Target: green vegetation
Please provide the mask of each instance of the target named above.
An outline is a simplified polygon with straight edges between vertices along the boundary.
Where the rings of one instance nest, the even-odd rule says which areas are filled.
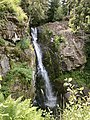
[[[27,0],[22,0],[21,3],[22,7],[24,10],[28,15],[30,19],[30,24],[35,25],[37,25],[43,22],[43,20],[44,22],[46,18],[47,20],[47,15],[46,15],[48,8],[48,0],[38,0],[32,1],[34,0],[29,0],[25,1]]]
[[[21,86],[26,85],[27,85],[27,88],[29,86],[30,88],[32,77],[32,69],[26,65],[28,64],[26,63],[13,63],[11,70],[9,71],[2,82],[2,89],[1,90],[5,97],[5,98],[11,93],[10,86],[10,85],[14,84],[18,79],[18,83],[21,83],[23,85]],[[21,92],[22,94],[22,91]]]
[[[23,24],[27,27],[28,22],[32,26],[36,26],[41,25],[47,23],[46,25],[40,27],[41,32],[38,41],[41,39],[40,43],[47,47],[44,50],[44,46],[42,49],[46,52],[43,58],[43,62],[45,62],[47,70],[50,70],[50,76],[53,83],[54,79],[58,83],[64,83],[65,87],[70,94],[68,101],[69,102],[63,110],[60,108],[62,115],[61,120],[90,120],[90,93],[88,96],[84,96],[83,92],[84,88],[82,86],[90,88],[90,37],[86,38],[88,37],[90,32],[90,4],[89,0],[0,0],[0,55],[0,59],[4,54],[9,60],[10,66],[10,70],[4,75],[3,73],[3,77],[0,75],[0,116],[0,120],[53,120],[57,118],[49,112],[44,111],[33,106],[31,102],[32,98],[28,93],[32,93],[32,69],[31,60],[33,59],[32,56],[26,55],[28,51],[24,51],[27,49],[32,49],[30,45],[30,36],[25,34],[30,32],[28,29],[24,35],[23,31]],[[69,71],[62,71],[61,68],[57,67],[60,62],[61,65],[61,59],[59,46],[63,41],[64,43],[66,39],[61,35],[55,35],[52,30],[48,29],[48,22],[60,21],[65,22],[67,21],[73,33],[77,33],[81,36],[82,33],[85,38],[85,53],[87,58],[87,61],[84,67]],[[15,44],[10,42],[13,36],[14,32],[19,36],[19,32],[21,32],[20,37],[20,41],[17,41]],[[62,26],[57,30],[62,30],[64,35],[64,29],[67,37],[68,35],[68,27]],[[2,73],[2,65],[0,67],[0,74]],[[66,77],[68,81],[63,81]],[[9,27],[15,27],[15,30]],[[61,91],[57,91],[57,95],[58,93]],[[72,85],[71,82],[74,84],[76,85]],[[7,33],[5,33],[7,29]],[[72,78],[72,80],[68,78]],[[57,34],[59,33],[56,31]],[[82,41],[84,40],[83,37]],[[59,85],[55,86],[58,87]],[[23,96],[24,97],[18,97]],[[1,61],[0,64],[1,65]]]
[[[27,99],[23,101],[21,101],[22,99],[22,97],[21,97],[16,100],[12,99],[10,95],[6,100],[1,103],[0,104],[0,120],[36,120],[34,119],[38,120],[36,119],[40,120],[44,120],[45,119],[41,117],[42,111],[40,110],[39,109],[38,112],[36,107],[32,107],[32,104],[30,103],[30,99]]]
[[[68,0],[68,4],[70,8],[70,14],[71,20],[70,18],[69,24],[75,33],[76,32],[80,30],[84,30],[84,31],[89,33],[90,27],[90,4],[89,0],[79,0],[81,1],[75,0],[77,1],[72,0],[72,2],[71,2]]]
[[[88,104],[84,105],[86,104],[82,105],[77,104],[75,105],[71,106],[73,107],[68,106],[64,111],[64,113],[63,120],[89,120],[90,118],[90,106],[86,105]]]
[[[25,99],[23,102],[22,97],[20,97],[16,100],[12,99],[11,96],[7,97],[5,101],[4,98],[2,94],[1,93],[0,91],[0,120],[23,120],[21,119],[26,120],[54,120],[53,116],[48,113],[45,111],[43,111],[39,109],[36,108],[38,107],[33,107],[31,103],[31,100],[29,99]],[[70,77],[69,79],[65,79],[64,87],[67,87],[67,91],[70,92],[69,102],[70,103],[66,105],[66,108],[64,108],[62,116],[60,120],[72,120],[70,119],[75,120],[89,120],[90,118],[90,104],[89,106],[90,95],[89,97],[87,96],[84,97],[83,95],[83,91],[84,87],[80,88],[76,88],[71,82],[72,82],[72,80]],[[42,113],[45,116],[43,117],[42,118]]]
[[[55,46],[58,50],[58,48],[60,45],[60,43],[65,42],[65,40],[64,36],[60,35],[58,36],[56,35],[54,39],[55,39],[54,44],[55,42]]]
[[[73,72],[73,70],[69,72],[63,72],[60,74],[60,78],[57,78],[61,80],[62,80],[66,78],[70,78],[70,77],[74,79],[72,80],[76,80],[73,82],[75,82],[80,86],[86,86],[90,87],[90,75],[89,71],[83,70],[74,70]]]
[[[42,109],[37,109],[37,107],[34,107],[32,104],[30,99],[25,99],[23,102],[23,97],[20,97],[17,99],[16,100],[11,98],[11,95],[9,95],[5,100],[4,97],[1,91],[1,83],[0,85],[0,120],[38,120],[36,119],[41,120],[48,120],[50,119],[50,115],[45,111],[40,110]],[[45,119],[44,118],[43,116],[42,118],[42,113],[44,113]],[[1,79],[0,79],[2,82],[2,77],[0,76]]]
[[[49,29],[47,25],[43,25],[45,26],[41,27],[41,31],[42,31],[40,35],[41,36],[39,36],[41,41],[40,42],[45,44],[49,44],[50,42],[51,37],[53,36],[53,32]]]
[[[59,6],[56,10],[54,14],[54,21],[59,21],[63,19],[64,15],[63,14],[63,10],[61,6]]]
[[[0,3],[0,18],[6,17],[4,16],[7,15],[7,12],[13,14],[11,15],[15,15],[17,17],[18,21],[22,23],[26,20],[27,20],[27,17],[23,10],[20,6],[21,0],[8,0],[10,1],[6,0],[1,0]]]
[[[49,8],[47,13],[48,17],[48,21],[52,21],[61,20],[63,16],[63,10],[61,6],[60,0],[51,0],[50,3]]]
[[[17,78],[21,80],[21,81],[25,83],[26,82],[31,81],[32,77],[32,72],[31,67],[30,69],[27,65],[27,63],[16,63],[18,64],[13,64],[12,68],[9,72],[8,74],[7,72],[6,79],[8,80],[12,80],[14,77],[14,79]]]
[[[63,10],[61,5],[61,1],[59,0],[50,0],[52,1],[46,0],[35,0],[37,1],[30,0],[24,1],[26,0],[22,0],[21,3],[22,8],[24,9],[25,13],[27,13],[30,18],[30,23],[33,25],[37,25],[42,24],[48,21],[54,21],[59,20],[57,21],[62,20],[63,16]]]
[[[90,98],[90,93],[88,98],[88,96],[83,96],[83,91],[84,87],[80,88],[75,88],[75,85],[72,85],[71,82],[72,79],[70,78],[67,80],[70,82],[67,82],[63,85],[66,86],[67,86],[67,91],[70,92],[69,103],[71,103],[66,105],[68,106],[64,109],[63,116],[63,120],[89,120],[90,118],[90,106],[89,104],[90,100],[89,102]]]
[[[4,46],[5,44],[5,40],[1,38],[0,39],[0,46]]]
[[[26,38],[23,38],[19,43],[21,49],[24,50],[29,48],[30,46],[30,40]]]

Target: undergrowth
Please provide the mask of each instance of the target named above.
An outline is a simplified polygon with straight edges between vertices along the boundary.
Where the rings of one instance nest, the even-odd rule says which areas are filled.
[[[15,81],[19,81],[17,82],[22,84],[23,87],[23,85],[30,86],[31,85],[32,75],[32,69],[26,65],[28,64],[26,63],[20,63],[16,64],[14,63],[10,71],[7,73],[2,82],[2,89],[1,90],[5,97],[6,98],[9,94],[10,96],[10,90],[11,92],[10,87],[11,85],[15,83]]]
[[[4,14],[8,12],[16,16],[19,22],[22,23],[26,20],[27,20],[27,16],[24,12],[22,8],[20,7],[21,1],[22,0],[0,0],[0,17],[2,17],[3,19],[4,15],[3,17]],[[6,14],[6,15],[7,15],[8,14]]]

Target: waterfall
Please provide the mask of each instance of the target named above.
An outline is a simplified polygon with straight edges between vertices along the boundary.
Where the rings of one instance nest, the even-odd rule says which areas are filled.
[[[37,41],[37,28],[31,28],[31,33],[33,41],[34,48],[36,53],[38,65],[38,69],[41,75],[45,82],[45,90],[46,96],[45,105],[49,107],[54,107],[56,104],[56,98],[53,94],[52,89],[49,78],[48,74],[43,64],[42,59],[42,52],[40,46]]]

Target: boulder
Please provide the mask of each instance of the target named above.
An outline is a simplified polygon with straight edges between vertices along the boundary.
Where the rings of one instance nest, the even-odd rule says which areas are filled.
[[[86,63],[86,56],[85,56],[83,48],[84,48],[84,40],[82,39],[77,35],[73,34],[71,30],[68,26],[68,25],[67,21],[63,22],[60,22],[48,23],[44,25],[39,27],[39,39],[38,41],[40,45],[43,52],[43,61],[50,75],[52,74],[52,76],[51,78],[55,76],[55,77],[59,76],[61,71],[70,71],[74,69],[78,69],[76,68],[81,67]]]

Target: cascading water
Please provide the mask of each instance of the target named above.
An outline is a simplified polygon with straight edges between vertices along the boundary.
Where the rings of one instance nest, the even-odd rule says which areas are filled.
[[[53,94],[52,89],[49,78],[48,74],[43,64],[42,59],[42,52],[38,43],[37,42],[37,28],[31,28],[31,33],[33,41],[34,48],[37,56],[38,65],[38,69],[41,75],[45,82],[45,88],[46,96],[45,105],[49,107],[53,107],[52,108],[56,106],[56,98]]]

